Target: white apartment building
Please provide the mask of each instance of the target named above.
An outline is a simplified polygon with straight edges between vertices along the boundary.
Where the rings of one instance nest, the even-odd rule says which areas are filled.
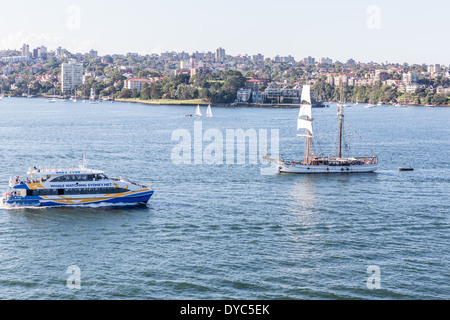
[[[135,89],[136,90],[139,92],[141,91],[144,84],[147,83],[149,84],[153,81],[146,79],[128,79],[124,81],[124,88],[131,90]]]
[[[30,55],[29,46],[28,44],[23,44],[21,51],[22,49],[22,56],[27,57],[31,56]]]
[[[402,79],[403,84],[407,86],[417,82],[419,78],[419,75],[415,73],[408,72],[408,73],[403,74]]]
[[[332,64],[333,60],[332,62],[332,59],[328,58],[321,57],[323,58],[319,58],[318,62],[321,64],[328,64],[328,65]]]
[[[82,63],[77,63],[73,59],[67,63],[63,63],[61,70],[61,87],[63,92],[66,92],[72,90],[78,86],[83,85],[83,67]]]
[[[405,90],[408,93],[413,93],[419,88],[421,87],[417,84],[413,83],[414,84],[406,85]]]
[[[429,66],[428,67],[428,72],[432,74],[440,73],[441,71],[442,70],[440,65],[438,64],[433,64]]]

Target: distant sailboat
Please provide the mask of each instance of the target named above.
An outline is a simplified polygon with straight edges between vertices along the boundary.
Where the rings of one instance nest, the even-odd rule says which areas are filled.
[[[200,106],[198,104],[195,115],[197,117],[202,117],[202,114],[200,110]]]
[[[98,104],[98,102],[97,99],[96,101],[94,97],[94,99],[91,98],[89,102],[91,104]]]
[[[206,112],[206,116],[209,117],[213,117],[211,107],[211,105],[209,105]]]
[[[57,100],[55,96],[55,89],[53,89],[53,98],[47,101],[50,103],[54,103],[58,101]]]

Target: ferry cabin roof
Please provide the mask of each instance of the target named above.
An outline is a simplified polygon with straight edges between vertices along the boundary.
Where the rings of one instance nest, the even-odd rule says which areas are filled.
[[[75,175],[86,174],[102,174],[105,172],[98,170],[88,169],[83,167],[73,168],[64,169],[60,168],[47,168],[43,169],[34,167],[33,170],[31,167],[27,172],[27,174],[31,176],[46,176],[51,175],[49,176],[68,175],[72,175],[77,174]]]

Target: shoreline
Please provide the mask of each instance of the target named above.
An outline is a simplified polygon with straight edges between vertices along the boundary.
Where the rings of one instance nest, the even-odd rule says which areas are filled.
[[[248,104],[244,103],[243,104],[227,103],[218,103],[214,104],[209,102],[193,100],[192,102],[184,100],[177,102],[177,100],[160,102],[158,101],[145,100],[127,99],[121,99],[117,98],[119,99],[109,100],[97,99],[98,102],[111,102],[134,103],[159,106],[159,105],[176,106],[194,106],[198,105],[203,106],[207,106],[209,105],[217,107],[239,107],[262,108],[276,108],[283,109],[294,108],[298,108],[301,106],[298,104],[264,104],[252,103]],[[418,104],[402,103],[401,106],[422,107],[450,107],[450,105],[424,105]],[[56,98],[60,99],[60,96],[46,95],[42,95],[38,96],[33,96],[29,98],[41,98],[43,99]],[[385,103],[387,104],[382,104],[382,106],[396,106],[391,103]],[[8,98],[27,98],[29,97],[12,96]],[[331,102],[333,104],[340,102]],[[79,100],[89,100],[87,99],[81,99]],[[327,108],[325,107],[317,107],[320,108]],[[369,104],[367,103],[360,103],[363,104]]]
[[[301,106],[298,104],[251,104],[232,104],[216,103],[216,104],[205,102],[198,103],[196,102],[188,103],[184,102],[176,102],[176,100],[173,102],[158,102],[146,100],[138,100],[118,99],[114,99],[115,102],[133,103],[137,103],[151,105],[158,105],[181,106],[193,106],[198,105],[203,106],[207,106],[209,105],[219,107],[239,107],[262,108],[278,108],[282,109],[293,108],[298,108]],[[416,104],[408,104],[404,103],[402,106],[427,107],[450,107],[450,105],[434,105],[432,106]],[[384,106],[395,106],[391,103],[381,105]],[[327,108],[325,107],[315,107],[318,108]],[[340,102],[331,102],[335,104]],[[360,103],[363,105],[369,103]]]

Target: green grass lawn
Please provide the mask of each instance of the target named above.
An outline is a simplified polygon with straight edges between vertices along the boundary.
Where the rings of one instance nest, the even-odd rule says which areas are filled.
[[[127,99],[116,99],[116,101],[127,102],[135,102],[151,104],[157,104],[178,105],[192,105],[207,104],[207,102],[206,102],[201,99],[181,100],[167,99],[147,100],[141,100],[138,98],[131,98]]]

